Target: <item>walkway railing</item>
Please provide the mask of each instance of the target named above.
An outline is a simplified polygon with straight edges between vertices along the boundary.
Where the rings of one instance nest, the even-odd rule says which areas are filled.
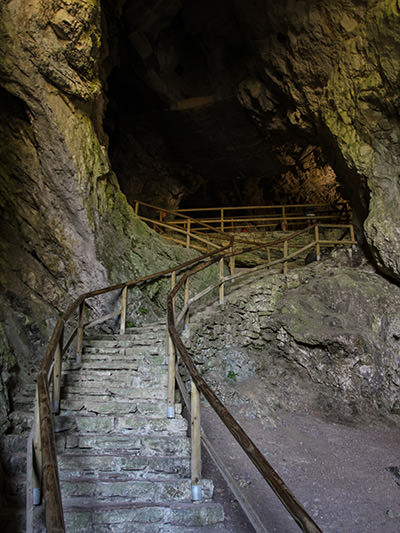
[[[81,295],[58,320],[38,373],[34,424],[31,448],[32,463],[28,465],[27,501],[29,510],[32,503],[38,505],[43,500],[45,504],[46,527],[48,532],[64,532],[65,528],[57,462],[52,414],[58,414],[60,409],[62,360],[76,339],[76,361],[81,362],[84,329],[98,325],[105,321],[120,318],[119,332],[125,334],[127,310],[128,290],[133,287],[137,288],[158,280],[171,277],[172,289],[168,297],[167,312],[169,338],[167,345],[169,378],[167,416],[174,417],[175,394],[176,368],[176,352],[180,355],[192,378],[192,496],[194,500],[201,498],[200,483],[201,474],[200,441],[200,414],[199,391],[203,394],[284,504],[290,513],[304,531],[313,532],[320,531],[266,460],[209,387],[200,376],[179,335],[178,329],[188,322],[190,308],[194,303],[216,289],[220,304],[224,303],[224,289],[226,282],[245,276],[248,272],[235,275],[235,258],[242,253],[272,246],[282,243],[284,252],[281,258],[268,262],[249,271],[252,272],[281,263],[286,273],[288,261],[297,257],[308,248],[315,247],[318,258],[321,247],[335,245],[330,241],[322,241],[319,236],[319,226],[311,228],[314,233],[314,240],[303,249],[288,253],[290,239],[311,229],[299,231],[278,241],[263,243],[235,250],[233,239],[229,244],[172,268],[128,282],[118,284]],[[190,282],[195,274],[217,263],[219,264],[217,282],[190,298]],[[88,300],[96,301],[102,295],[114,296],[114,311],[90,318],[96,305],[88,305]],[[177,317],[177,294],[182,290],[183,306]],[[346,242],[351,245],[356,244],[350,227],[352,238]],[[229,266],[229,276],[225,275],[226,266]],[[63,339],[69,331],[68,340]],[[181,272],[181,278],[176,280]]]
[[[223,232],[236,232],[244,230],[251,231],[264,231],[278,229],[285,231],[291,231],[302,228],[314,222],[332,224],[347,223],[351,222],[351,210],[347,202],[342,202],[334,205],[324,204],[302,204],[255,206],[216,207],[206,208],[182,209],[173,210],[178,218],[171,223],[178,227],[184,226],[184,222],[180,217],[184,215],[193,219],[202,225],[192,224],[192,229],[199,231],[204,231],[204,223]]]

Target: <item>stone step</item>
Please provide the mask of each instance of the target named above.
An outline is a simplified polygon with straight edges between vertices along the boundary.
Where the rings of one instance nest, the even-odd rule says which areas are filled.
[[[190,459],[188,455],[180,457],[178,452],[175,454],[167,456],[155,455],[153,449],[153,455],[148,456],[125,453],[114,454],[82,452],[76,454],[70,453],[65,453],[58,456],[59,472],[60,480],[76,480],[82,478],[88,479],[90,477],[95,480],[106,475],[114,479],[128,480],[129,479],[153,479],[158,476],[161,480],[170,477],[190,477]],[[140,450],[142,454],[144,450]]]
[[[77,453],[78,451],[96,453],[109,453],[113,451],[117,454],[120,452],[128,452],[136,454],[134,455],[154,456],[158,454],[162,456],[170,456],[185,457],[189,456],[190,450],[189,446],[190,444],[189,439],[185,436],[175,434],[168,437],[164,435],[150,435],[144,436],[138,435],[134,436],[127,434],[79,434],[73,431],[67,431],[67,432],[56,434],[56,438],[57,448],[60,453],[64,450],[69,450],[73,453]]]
[[[90,413],[123,415],[126,414],[135,414],[139,416],[156,417],[154,418],[166,416],[167,410],[167,405],[165,402],[145,400],[128,402],[114,400],[111,402],[103,402],[83,397],[85,398],[64,400],[61,405],[61,415],[71,415],[75,411],[84,416],[92,414]],[[175,409],[176,416],[182,414],[182,404],[176,402]]]
[[[141,382],[150,383],[165,383],[168,378],[168,368],[166,366],[158,368],[154,373],[149,372],[148,368],[144,368],[140,370],[134,369],[136,370],[89,370],[91,369],[76,370],[69,372],[64,379],[65,385],[77,383],[84,381],[88,383],[107,383],[116,381],[122,384],[127,384],[131,386],[139,386]]]
[[[95,480],[65,480],[61,482],[61,486],[63,502],[66,507],[72,506],[78,497],[87,498],[95,498],[99,501],[109,499],[113,504],[118,503],[146,503],[150,502],[155,503],[181,501],[191,501],[191,483],[190,479],[171,478],[166,480],[159,480],[156,478],[144,480],[133,480],[121,481],[99,478]],[[213,494],[213,485],[212,481],[206,479],[201,481],[202,491],[202,497],[203,501],[207,501],[211,499]],[[83,498],[78,504],[83,504]]]
[[[154,338],[142,338],[140,339],[135,336],[121,336],[120,338],[107,340],[104,339],[100,340],[92,339],[89,341],[85,341],[83,345],[83,349],[86,350],[89,348],[96,349],[119,349],[124,348],[132,350],[142,350],[144,346],[155,351],[162,345],[166,343],[166,339]]]
[[[159,435],[173,435],[180,434],[186,437],[187,429],[187,420],[180,416],[170,420],[166,416],[162,418],[154,418],[142,417],[135,414],[116,416],[114,414],[108,415],[103,414],[84,416],[80,413],[80,416],[74,417],[74,425],[76,429],[80,434],[98,433],[116,433],[128,435],[132,434],[141,436],[154,434]]]
[[[73,361],[69,361],[64,364],[64,368],[73,370],[81,368],[81,364],[83,367],[91,367],[91,365],[104,365],[108,364],[112,361],[113,366],[120,364],[123,370],[124,365],[132,363],[133,367],[137,364],[138,368],[146,367],[151,368],[151,367],[164,366],[166,361],[166,356],[164,351],[160,354],[140,354],[128,355],[120,354],[119,352],[114,354],[102,353],[96,351],[92,353],[84,353],[82,357],[82,362],[78,365]]]
[[[169,532],[171,526],[176,526],[178,531],[184,532],[188,528],[192,527],[217,525],[225,519],[222,506],[215,503],[176,503],[169,505],[129,504],[125,507],[117,505],[113,506],[109,505],[105,508],[99,502],[85,502],[85,506],[65,507],[65,518],[67,530],[76,533],[86,533],[90,532],[103,533],[111,531],[115,533],[154,533],[162,531]]]
[[[155,346],[151,344],[144,346],[116,347],[100,346],[88,346],[83,349],[83,356],[93,354],[95,355],[106,354],[111,358],[139,358],[150,357],[163,354],[166,350],[164,345]]]
[[[112,386],[104,388],[107,390],[100,391],[99,389],[94,389],[90,391],[86,391],[82,388],[78,387],[68,387],[63,389],[61,395],[62,401],[64,400],[68,401],[71,399],[75,400],[80,398],[84,395],[87,399],[100,402],[109,402],[114,397],[118,397],[118,399],[127,401],[146,400],[157,400],[167,402],[167,387],[160,387],[157,391],[152,388],[141,387],[140,389],[134,388],[128,388],[123,390],[121,394],[117,396],[118,392],[117,387],[110,387]]]

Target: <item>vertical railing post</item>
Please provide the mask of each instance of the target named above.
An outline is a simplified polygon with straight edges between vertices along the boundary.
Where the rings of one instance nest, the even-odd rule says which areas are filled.
[[[282,206],[282,224],[281,222],[282,231],[287,231],[288,229],[288,223],[286,217],[286,210],[285,206]]]
[[[192,501],[199,501],[202,499],[201,480],[201,437],[200,414],[200,394],[195,384],[192,379],[191,384],[191,469]]]
[[[189,276],[188,276],[185,282],[184,297],[184,305],[185,307],[188,303],[189,299]],[[185,314],[185,327],[186,329],[189,323],[189,310],[188,308]]]
[[[168,398],[167,413],[167,417],[171,419],[175,418],[175,374],[176,360],[175,347],[169,332],[168,330],[167,348],[168,350]],[[171,275],[171,290],[175,287],[176,281],[176,272],[174,271]],[[175,311],[174,300],[173,301],[173,312]]]
[[[191,219],[187,220],[186,231],[186,248],[190,248],[190,239],[191,223]]]
[[[224,210],[225,209],[221,208],[220,213],[221,217],[220,215],[220,228],[221,232],[224,232]]]
[[[138,215],[139,211],[139,202],[137,201],[135,201],[135,214]]]
[[[219,304],[223,305],[224,301],[224,284],[223,280],[224,276],[224,261],[222,257],[219,261]]]
[[[84,300],[79,304],[78,319],[77,341],[76,354],[76,362],[80,365],[82,358],[83,337],[84,319],[84,310],[85,304]]]
[[[353,242],[352,246],[354,249],[355,245],[355,241],[354,226],[352,225],[350,225],[350,237],[352,242]]]
[[[234,244],[232,244],[231,247],[230,252],[231,250],[231,255],[229,259],[229,261],[230,275],[233,276],[235,275],[235,256],[233,255],[234,253]]]
[[[319,234],[319,227],[317,224],[315,227],[315,235],[316,253],[316,260],[319,261],[321,257],[320,249]]]
[[[53,380],[52,401],[52,410],[53,414],[58,414],[60,410],[61,379],[62,361],[62,355],[64,332],[64,324],[61,331],[60,337],[55,350],[54,359],[53,375],[52,380]]]
[[[120,325],[120,333],[121,335],[125,334],[126,329],[126,325],[127,303],[127,294],[128,288],[129,287],[125,286],[122,291],[121,298],[121,304]]]
[[[36,392],[35,415],[34,421],[33,444],[33,468],[32,489],[33,493],[32,498],[34,505],[40,505],[41,501],[41,492],[42,470],[42,445],[40,421],[40,412],[39,395],[38,386],[36,386]]]
[[[286,258],[287,258],[288,254],[288,242],[286,239],[283,244],[283,257]],[[283,274],[285,274],[285,276],[288,272],[288,262],[286,261],[284,261],[283,266]]]
[[[271,251],[270,247],[267,247],[267,260],[269,264],[271,261]]]

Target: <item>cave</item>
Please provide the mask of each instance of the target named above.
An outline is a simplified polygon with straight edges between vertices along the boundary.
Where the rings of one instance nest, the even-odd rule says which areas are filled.
[[[188,328],[184,342],[195,352],[202,374],[263,439],[272,434],[286,440],[282,419],[290,426],[302,421],[302,430],[291,434],[302,443],[288,451],[294,461],[278,456],[279,440],[269,443],[284,472],[305,492],[326,530],[367,531],[372,520],[376,530],[399,531],[396,495],[399,467],[395,452],[399,428],[400,250],[400,99],[398,93],[400,70],[400,2],[395,0],[283,0],[222,1],[168,0],[54,0],[50,2],[9,0],[0,4],[0,433],[2,504],[9,531],[25,530],[22,491],[27,439],[33,424],[36,382],[57,324],[85,293],[170,271],[179,264],[198,260],[198,251],[173,244],[136,216],[135,201],[147,202],[167,211],[182,208],[349,203],[357,244],[333,250],[307,264],[276,272],[248,284],[240,294],[232,283],[229,299]],[[139,330],[165,321],[170,278],[149,288],[139,284],[125,303],[126,323]],[[324,499],[307,492],[304,463],[321,465],[328,448],[335,483],[323,485]],[[78,327],[92,316],[123,316],[112,310],[121,296],[99,297],[73,315]],[[352,466],[355,483],[339,468],[341,451],[350,452],[356,442],[365,457],[373,453],[374,465]],[[67,412],[58,421],[57,443],[70,431]],[[310,454],[313,434],[319,434],[322,461],[316,461]],[[373,475],[380,482],[376,502],[367,491]],[[238,474],[242,488],[258,489],[257,483]],[[116,325],[99,327],[99,335],[117,335]],[[87,428],[100,413],[97,404],[88,411]],[[166,339],[163,330],[151,355],[162,360],[158,349]],[[208,276],[198,277],[196,289],[203,290]],[[219,277],[232,265],[220,261]],[[357,501],[354,485],[366,488]],[[78,530],[91,530],[94,516]],[[237,533],[252,531],[245,521]],[[123,394],[125,386],[118,386],[114,395]],[[213,432],[212,414],[206,423]],[[79,447],[73,434],[71,449]]]
[[[142,200],[165,208],[215,206],[323,203],[334,204],[352,196],[342,172],[340,185],[333,168],[340,166],[326,142],[321,145],[321,131],[318,125],[305,129],[289,119],[296,106],[275,83],[269,86],[263,102],[264,110],[258,109],[257,91],[262,91],[261,82],[251,76],[257,71],[254,41],[256,37],[245,23],[246,9],[239,5],[233,9],[229,2],[200,4],[186,1],[167,8],[158,4],[124,3],[116,16],[114,5],[103,4],[103,15],[107,38],[103,72],[107,103],[104,118],[104,129],[108,139],[111,164],[129,201]],[[275,30],[272,19],[264,29],[264,37],[272,35],[289,54],[287,34]],[[360,212],[361,223],[366,213]]]

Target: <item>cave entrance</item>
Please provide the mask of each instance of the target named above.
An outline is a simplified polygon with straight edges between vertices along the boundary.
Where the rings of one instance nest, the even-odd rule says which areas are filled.
[[[226,0],[220,2],[188,0],[169,2],[131,0],[120,2],[117,10],[112,0],[102,0],[105,38],[103,76],[107,102],[103,127],[109,138],[109,153],[112,166],[130,203],[138,199],[166,208],[214,206],[310,203],[335,203],[342,200],[340,189],[334,172],[327,162],[322,149],[311,135],[306,136],[287,122],[289,104],[280,94],[270,94],[263,114],[250,110],[245,80],[256,73],[251,71],[254,60],[248,33],[237,10]],[[255,109],[259,103],[255,97],[251,104]]]

